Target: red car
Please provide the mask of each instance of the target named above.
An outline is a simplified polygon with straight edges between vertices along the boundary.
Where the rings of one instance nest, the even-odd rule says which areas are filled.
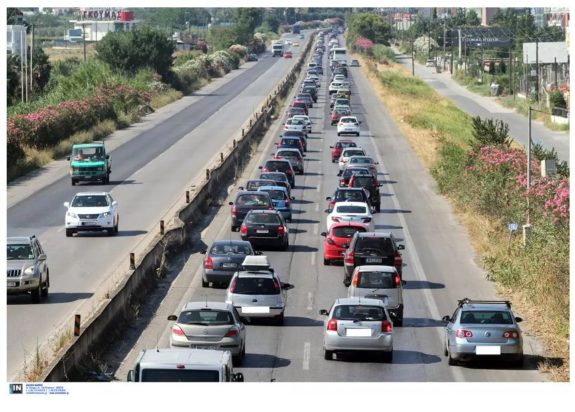
[[[284,54],[284,58],[292,58],[293,56],[292,51],[285,51]]]
[[[330,146],[331,150],[332,163],[333,163],[337,162],[344,148],[349,147],[357,147],[356,143],[354,141],[350,140],[338,140],[335,144],[334,146]]]
[[[309,115],[307,105],[304,101],[296,99],[292,104],[291,107],[299,107],[304,109],[305,115]]]
[[[367,228],[366,225],[355,222],[343,222],[332,224],[329,233],[323,232],[320,234],[325,237],[324,246],[324,265],[329,265],[333,262],[343,262],[344,254],[348,247],[355,232],[366,232]]]
[[[330,116],[331,124],[332,126],[337,124],[342,116],[347,116],[352,114],[349,110],[341,109],[337,109],[332,111]]]

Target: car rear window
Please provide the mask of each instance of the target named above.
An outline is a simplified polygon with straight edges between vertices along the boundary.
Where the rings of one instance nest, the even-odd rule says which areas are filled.
[[[287,139],[285,138],[281,140],[281,145],[284,145],[292,147],[299,147],[300,143],[300,140],[296,138],[291,138]]]
[[[259,224],[279,224],[281,223],[278,216],[276,214],[268,213],[250,213],[245,220],[246,223]]]
[[[284,192],[280,190],[265,190],[265,192],[267,192],[273,200],[285,200],[286,197],[285,192]]]
[[[298,158],[300,157],[298,153],[294,151],[278,151],[277,154],[277,156],[282,157],[291,157]]]
[[[357,253],[366,252],[375,252],[380,255],[391,255],[395,252],[393,246],[391,238],[387,237],[360,237],[357,242],[356,251]]]
[[[343,173],[343,177],[349,177],[352,175],[368,175],[371,173],[366,169],[360,169],[346,168]]]
[[[362,206],[348,205],[340,205],[336,207],[336,212],[339,213],[366,213],[366,207]]]
[[[364,164],[371,164],[372,162],[373,161],[369,158],[353,158],[351,159],[350,160],[350,165],[351,163]]]
[[[373,178],[369,176],[355,176],[352,183],[352,187],[356,187],[371,186],[374,184]]]
[[[251,247],[245,244],[238,245],[240,244],[214,244],[210,250],[210,255],[248,255],[252,254]]]
[[[332,232],[334,237],[345,238],[352,238],[355,233],[358,232],[364,232],[367,230],[363,227],[355,226],[346,226],[342,227],[335,227]]]
[[[344,153],[344,157],[348,157],[361,155],[365,155],[365,153],[361,150],[353,149],[349,149],[351,150],[345,150]]]
[[[283,171],[289,169],[289,165],[285,162],[279,161],[268,161],[270,162],[266,163],[266,168],[269,170],[278,170]]]
[[[273,185],[273,180],[267,181],[259,181],[255,180],[257,181],[248,181],[246,185],[246,190],[250,191],[253,190],[257,190],[258,187],[269,185]]]
[[[357,146],[355,142],[339,142],[337,143],[336,144],[336,148],[340,148],[355,147]]]
[[[359,273],[358,287],[363,288],[373,288],[392,289],[398,287],[395,283],[395,275],[394,273],[378,271],[363,271]]]
[[[335,309],[333,313],[333,318],[340,320],[354,320],[377,321],[387,320],[384,309],[382,307],[367,305],[338,305]]]
[[[255,194],[246,194],[238,196],[236,201],[236,205],[241,206],[269,206],[268,198],[266,195],[253,193]]]
[[[267,173],[261,173],[261,177],[264,179],[268,179],[276,182],[279,181],[286,181],[287,177],[283,172],[279,173],[269,172]]]
[[[181,312],[178,318],[178,323],[191,325],[195,324],[206,325],[226,325],[234,323],[233,317],[229,311],[217,310],[207,310],[204,309],[200,310],[190,310]]]
[[[280,293],[279,285],[274,284],[274,282],[271,278],[241,277],[237,277],[236,280],[235,287],[233,293],[236,294],[261,295],[271,295]]]
[[[501,311],[481,311],[475,310],[473,311],[462,311],[461,318],[460,322],[467,324],[504,324],[508,325],[513,324],[513,320],[511,315],[509,312]]]

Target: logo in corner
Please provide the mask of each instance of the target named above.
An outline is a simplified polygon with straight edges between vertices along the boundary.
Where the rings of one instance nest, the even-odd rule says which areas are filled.
[[[9,393],[12,394],[23,394],[23,384],[19,383],[15,383],[13,384],[9,384]]]

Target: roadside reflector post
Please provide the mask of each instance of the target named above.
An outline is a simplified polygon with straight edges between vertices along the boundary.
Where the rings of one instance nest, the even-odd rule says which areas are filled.
[[[210,170],[208,169],[206,169],[206,180],[209,180],[210,176]]]
[[[223,152],[220,152],[220,160],[223,164],[224,160],[224,156]]]
[[[160,223],[160,234],[163,235],[164,235],[164,220],[161,220]]]
[[[236,140],[234,138],[233,140],[233,148],[235,148],[237,144]],[[244,131],[242,128],[242,138],[244,135]]]
[[[246,136],[245,135],[245,131],[242,127],[242,137]],[[234,148],[235,146],[235,138],[234,140]]]
[[[75,316],[74,325],[74,336],[80,336],[80,332],[81,316],[80,314],[76,314]]]
[[[190,203],[190,192],[188,191],[185,192],[186,199],[186,203]]]
[[[134,253],[130,253],[130,270],[135,270],[135,255]]]

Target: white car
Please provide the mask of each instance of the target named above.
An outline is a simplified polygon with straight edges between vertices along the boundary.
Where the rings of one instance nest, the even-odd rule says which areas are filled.
[[[360,126],[361,122],[354,116],[342,116],[339,121],[337,125],[337,135],[339,136],[343,134],[355,134],[356,136],[360,136]]]
[[[375,166],[380,163],[375,161],[372,157],[366,156],[351,156],[347,161],[348,167],[363,167],[367,168],[371,171],[374,176],[377,176],[377,167]]]
[[[306,121],[302,119],[294,118],[295,116],[294,117],[287,119],[285,123],[284,124],[284,131],[303,131],[301,132],[307,133],[307,126]]]
[[[349,158],[352,156],[366,156],[366,154],[364,150],[360,147],[351,147],[343,149],[343,150],[340,156],[339,161],[339,169],[340,171],[346,168],[348,165]]]
[[[331,94],[335,93],[341,88],[343,88],[343,83],[340,81],[332,81],[329,86],[329,94]]]
[[[310,117],[307,115],[296,115],[292,116],[292,119],[296,119],[303,120],[306,125],[307,129],[307,133],[312,133],[312,123]]]
[[[332,81],[341,82],[346,80],[346,77],[342,74],[337,74],[333,77]]]
[[[320,77],[314,74],[309,74],[306,76],[306,80],[310,79],[315,81],[317,87],[319,88],[321,83]]]
[[[345,202],[336,202],[331,213],[327,216],[326,221],[327,231],[329,232],[332,224],[340,222],[353,222],[365,224],[368,232],[372,232],[375,231],[373,217],[369,205],[364,202],[347,201]]]
[[[81,231],[107,231],[109,235],[114,235],[118,233],[119,217],[117,203],[108,192],[80,192],[75,195],[71,202],[64,202],[64,206],[68,209],[65,216],[65,226],[66,236],[69,237]]]

